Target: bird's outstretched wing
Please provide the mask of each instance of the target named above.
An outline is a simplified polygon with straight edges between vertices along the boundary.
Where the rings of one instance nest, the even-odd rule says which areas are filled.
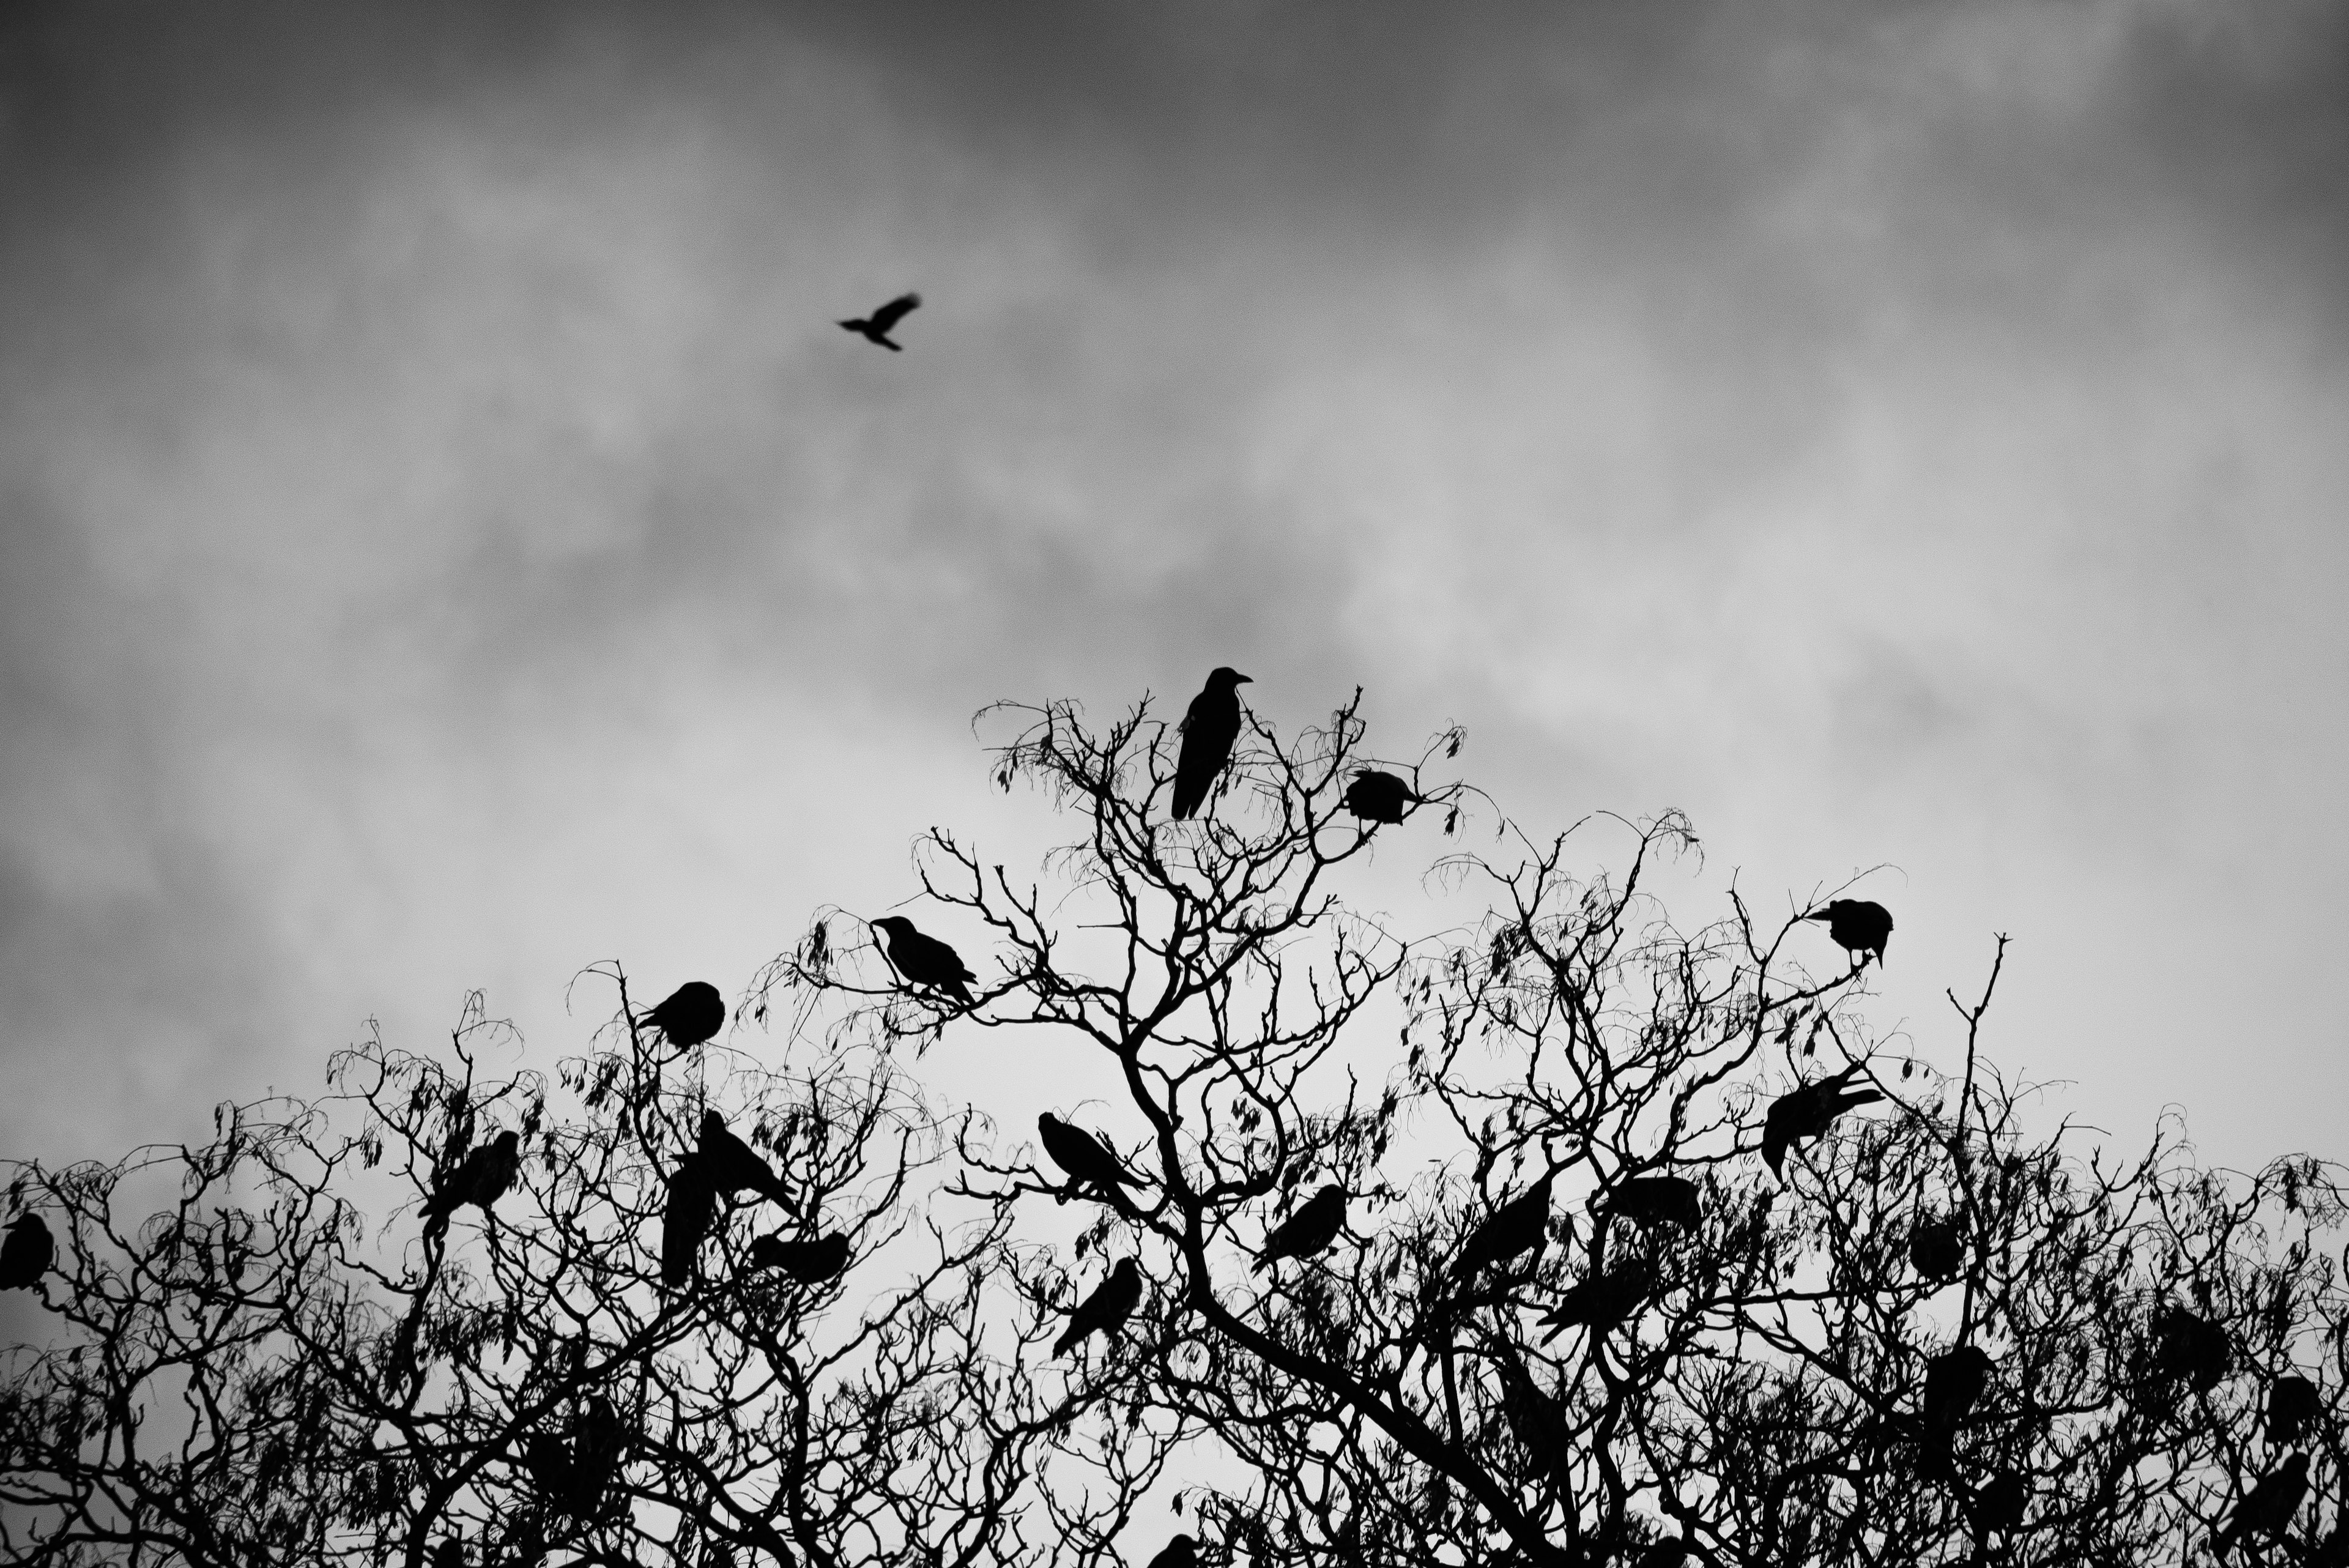
[[[905,316],[921,305],[921,296],[916,293],[907,293],[894,299],[873,312],[869,324],[874,331],[885,333]]]

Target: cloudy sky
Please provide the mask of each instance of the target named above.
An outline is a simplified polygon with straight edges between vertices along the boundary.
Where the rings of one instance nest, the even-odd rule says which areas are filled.
[[[2336,953],[2349,907],[2344,515],[2349,460],[2349,13],[2329,0],[1681,5],[1609,5],[8,6],[0,51],[0,1153],[60,1159],[206,1128],[214,1099],[319,1085],[324,1056],[377,1018],[403,1043],[429,1043],[475,986],[551,1060],[609,1009],[564,988],[584,964],[618,958],[654,992],[698,975],[733,992],[824,902],[870,908],[905,896],[908,839],[927,822],[1010,834],[968,727],[989,699],[1186,697],[1219,662],[1284,726],[1315,720],[1360,682],[1391,752],[1458,719],[1470,774],[1530,826],[1683,806],[1705,836],[1711,915],[1731,878],[1769,909],[1858,870],[1899,921],[1876,1016],[1931,1059],[1954,1059],[1946,987],[1978,988],[1998,930],[2015,939],[1991,1048],[2002,1063],[2070,1085],[2047,1104],[2136,1140],[2165,1103],[2184,1104],[2206,1153],[2240,1163],[2291,1147],[2348,1156]],[[891,356],[831,325],[910,286],[926,297]]]

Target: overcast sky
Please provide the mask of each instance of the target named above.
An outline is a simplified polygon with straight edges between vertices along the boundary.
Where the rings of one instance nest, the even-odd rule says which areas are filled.
[[[1978,990],[1998,930],[2015,939],[1989,1049],[2131,1143],[2174,1101],[2214,1158],[2349,1150],[2337,955],[2349,907],[2344,518],[2349,472],[2349,11],[2332,1],[1385,6],[1347,5],[7,6],[0,43],[0,1153],[62,1159],[207,1129],[214,1099],[320,1085],[325,1055],[378,1017],[400,1043],[427,1044],[477,985],[551,1060],[608,1011],[564,988],[584,964],[619,958],[652,993],[699,976],[732,993],[825,902],[871,909],[904,897],[915,831],[1011,832],[968,728],[990,699],[1185,700],[1218,662],[1284,727],[1319,719],[1359,681],[1390,753],[1456,718],[1469,775],[1537,829],[1600,808],[1692,813],[1714,901],[1732,878],[1769,909],[1860,870],[1899,922],[1874,1016],[1933,1060],[1956,1060],[1945,986]],[[892,356],[832,326],[908,287],[926,296]]]

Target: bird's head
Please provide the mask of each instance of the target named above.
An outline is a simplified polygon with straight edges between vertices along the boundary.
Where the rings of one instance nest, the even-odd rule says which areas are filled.
[[[1120,1282],[1128,1285],[1138,1286],[1139,1282],[1138,1266],[1133,1257],[1122,1258],[1112,1272]]]
[[[1210,688],[1229,691],[1240,684],[1252,682],[1252,678],[1240,673],[1229,667],[1216,667],[1210,674],[1207,683]]]
[[[1800,917],[1805,920],[1825,922],[1833,920],[1838,912],[1848,906],[1849,900],[1837,899]]]
[[[700,1128],[705,1138],[729,1130],[725,1118],[713,1108],[705,1108],[700,1120]]]
[[[909,934],[915,929],[909,918],[899,916],[888,916],[868,922],[874,928],[887,932],[893,936],[902,936]]]
[[[1064,1126],[1056,1116],[1049,1112],[1040,1114],[1038,1120],[1039,1131],[1048,1136]]]
[[[517,1130],[508,1129],[501,1132],[493,1141],[493,1146],[502,1156],[511,1158],[518,1154],[520,1136]]]

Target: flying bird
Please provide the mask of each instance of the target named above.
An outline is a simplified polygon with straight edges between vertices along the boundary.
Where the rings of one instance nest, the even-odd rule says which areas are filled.
[[[1337,1184],[1325,1184],[1268,1236],[1253,1272],[1264,1272],[1283,1258],[1308,1258],[1321,1252],[1332,1243],[1344,1225],[1348,1194]]]
[[[1367,769],[1359,774],[1346,791],[1341,804],[1355,815],[1367,823],[1397,824],[1402,821],[1407,808],[1418,799],[1402,778],[1382,771]]]
[[[818,1284],[829,1282],[843,1272],[848,1262],[849,1242],[844,1233],[837,1233],[817,1240],[787,1240],[778,1234],[753,1239],[747,1256],[751,1268],[778,1267],[800,1284]]]
[[[756,1191],[788,1209],[792,1207],[781,1180],[768,1161],[729,1128],[722,1116],[713,1109],[706,1109],[701,1120],[698,1143],[699,1165],[715,1191],[730,1198],[745,1189]]]
[[[1176,1533],[1150,1562],[1147,1568],[1196,1568],[1196,1541],[1187,1533]]]
[[[975,1003],[968,983],[977,978],[965,965],[957,951],[946,942],[919,932],[908,918],[892,915],[870,923],[885,934],[887,960],[906,981],[945,992],[968,1008]]]
[[[1838,1073],[1781,1096],[1772,1103],[1766,1116],[1761,1152],[1775,1176],[1780,1174],[1783,1159],[1790,1147],[1823,1136],[1834,1120],[1846,1111],[1884,1098],[1877,1089],[1847,1089],[1846,1083],[1861,1069],[1856,1063]]]
[[[2222,1554],[2249,1535],[2273,1537],[2282,1534],[2307,1491],[2308,1454],[2295,1451],[2288,1456],[2276,1469],[2264,1476],[2237,1505],[2227,1527],[2213,1540],[2214,1550]]]
[[[55,1241],[51,1231],[38,1214],[26,1210],[9,1226],[5,1241],[0,1242],[0,1289],[34,1289],[55,1258]]]
[[[1628,1219],[1644,1227],[1669,1223],[1693,1230],[1701,1219],[1698,1187],[1685,1178],[1663,1175],[1634,1178],[1621,1181],[1593,1204],[1594,1210],[1611,1218]]]
[[[1138,1213],[1119,1188],[1136,1184],[1110,1150],[1090,1133],[1059,1119],[1049,1112],[1039,1116],[1039,1127],[1043,1147],[1053,1161],[1073,1179],[1073,1185],[1090,1188],[1128,1219]]]
[[[1140,1302],[1142,1281],[1133,1258],[1120,1260],[1110,1276],[1074,1310],[1068,1327],[1054,1346],[1054,1355],[1063,1355],[1094,1331],[1113,1336]]]
[[[1642,1259],[1612,1272],[1588,1276],[1563,1293],[1553,1308],[1538,1321],[1547,1331],[1540,1342],[1546,1345],[1569,1326],[1582,1325],[1602,1335],[1638,1310],[1639,1304],[1654,1292],[1655,1279],[1653,1266]]]
[[[1547,1172],[1534,1186],[1491,1214],[1469,1235],[1453,1266],[1454,1276],[1470,1282],[1487,1266],[1508,1262],[1530,1251],[1537,1252],[1544,1242],[1551,1197],[1552,1175]]]
[[[427,1200],[423,1209],[425,1236],[444,1234],[454,1210],[471,1202],[490,1217],[494,1202],[512,1187],[520,1170],[519,1133],[508,1128],[489,1143],[471,1149],[459,1167]]]
[[[665,1284],[675,1288],[690,1281],[697,1254],[714,1220],[716,1188],[698,1153],[684,1155],[668,1179],[663,1221],[662,1248],[662,1277]]]
[[[1871,954],[1880,968],[1884,961],[1884,950],[1893,929],[1893,919],[1885,907],[1872,901],[1839,898],[1801,918],[1827,924],[1831,940],[1847,950],[1855,967],[1865,963]]]
[[[2278,1379],[2270,1388],[2265,1413],[2265,1438],[2270,1444],[2280,1447],[2295,1444],[2321,1413],[2323,1406],[2317,1386],[2307,1377],[2292,1374]]]
[[[1909,1249],[1910,1262],[1920,1275],[1929,1280],[1944,1281],[1957,1276],[1963,1265],[1964,1248],[1961,1220],[1956,1215],[1920,1219],[1912,1226]]]
[[[1213,784],[1227,763],[1240,727],[1241,714],[1236,686],[1252,680],[1226,666],[1213,670],[1203,691],[1192,701],[1181,726],[1183,737],[1172,800],[1172,815],[1176,820],[1189,819],[1205,801]]]
[[[725,1024],[726,1008],[719,991],[706,981],[688,981],[656,1006],[638,1015],[635,1021],[639,1027],[649,1027],[664,1034],[671,1044],[683,1048],[700,1044],[714,1037]]]
[[[923,303],[918,294],[909,292],[892,300],[876,309],[867,317],[839,320],[837,324],[844,329],[859,334],[873,343],[894,351],[902,351],[902,346],[890,339],[887,335],[901,319]]]

